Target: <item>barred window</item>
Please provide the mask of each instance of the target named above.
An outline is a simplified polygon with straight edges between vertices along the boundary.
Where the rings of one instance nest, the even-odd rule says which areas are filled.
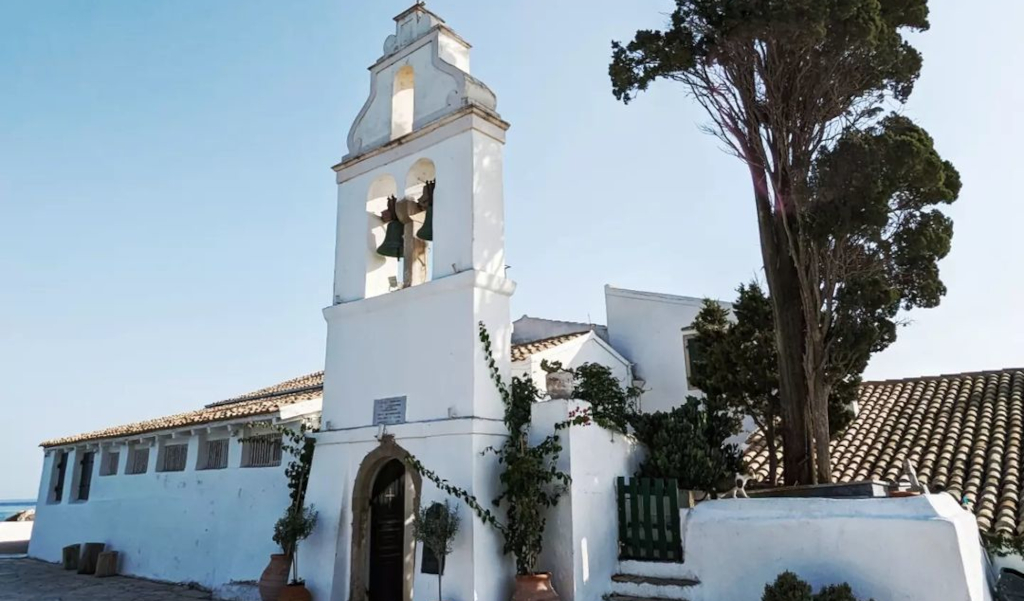
[[[200,470],[221,469],[227,468],[229,439],[220,439],[218,440],[209,440],[204,442],[200,449],[199,461],[196,468]]]
[[[125,473],[130,475],[146,473],[148,469],[149,455],[149,448],[135,448],[130,450]]]
[[[120,453],[117,451],[107,451],[103,453],[100,471],[100,476],[105,476],[116,475],[118,471]]]
[[[241,467],[266,467],[277,466],[281,464],[282,450],[282,440],[280,435],[260,435],[248,438],[243,441]]]
[[[161,460],[157,470],[161,472],[177,472],[184,471],[186,466],[188,446],[187,444],[169,444],[162,447]]]

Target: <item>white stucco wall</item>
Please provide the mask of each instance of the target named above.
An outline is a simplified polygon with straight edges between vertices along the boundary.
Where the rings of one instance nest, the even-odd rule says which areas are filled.
[[[633,439],[593,424],[586,426],[575,426],[563,431],[560,436],[563,447],[558,468],[570,474],[573,483],[557,505],[549,511],[543,551],[538,570],[551,572],[554,585],[563,600],[570,601],[600,601],[610,590],[611,578],[618,566],[618,530],[615,482],[617,477],[634,475],[646,451]],[[553,400],[534,404],[532,415],[531,443],[535,444],[553,432],[554,424],[565,421],[573,411],[587,410],[589,403],[572,400]]]
[[[634,365],[634,376],[645,381],[645,392],[642,398],[642,410],[646,412],[665,411],[683,402],[688,395],[700,395],[699,390],[690,388],[687,379],[684,346],[684,330],[689,329],[701,306],[703,299],[628,290],[605,286],[605,292],[608,332],[611,345]]]
[[[705,502],[688,512],[683,528],[685,564],[640,564],[631,561],[628,570],[701,580],[699,585],[687,591],[687,601],[759,601],[765,585],[785,570],[792,571],[818,589],[824,585],[848,582],[859,599],[894,601],[986,601],[991,598],[986,585],[986,561],[980,546],[975,519],[946,494],[897,499],[746,499]]]
[[[531,377],[542,395],[547,393],[546,374],[541,365],[544,360],[561,362],[564,367],[574,369],[588,363],[601,364],[611,369],[613,376],[617,378],[625,388],[632,384],[632,372],[630,364],[594,332],[590,332],[582,336],[552,348],[531,355],[525,360],[513,363],[512,372],[514,376],[522,378],[527,376]]]
[[[156,472],[158,451],[155,445],[150,451],[148,472],[141,474],[124,474],[128,454],[124,445],[120,447],[118,475],[100,476],[99,449],[88,501],[74,501],[73,470],[86,446],[76,448],[70,455],[62,503],[47,503],[55,452],[46,453],[29,556],[58,563],[64,545],[88,542],[103,542],[120,553],[120,573],[171,582],[193,582],[217,591],[234,581],[256,581],[273,554],[281,551],[272,540],[273,526],[289,503],[287,482],[284,471],[290,457],[285,452],[280,467],[240,468],[242,434],[231,439],[227,469],[195,470],[200,437],[176,438],[174,442],[188,440],[189,454],[185,472]]]
[[[29,520],[24,522],[0,522],[0,543],[22,542],[30,539],[34,524]]]

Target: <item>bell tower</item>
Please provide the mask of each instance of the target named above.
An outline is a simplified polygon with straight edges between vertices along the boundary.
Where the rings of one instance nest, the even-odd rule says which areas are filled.
[[[407,421],[458,417],[501,418],[503,409],[482,367],[476,323],[486,323],[500,356],[507,360],[510,330],[508,302],[515,285],[505,277],[502,165],[506,124],[496,112],[496,95],[469,74],[470,45],[420,2],[396,17],[396,32],[384,42],[384,55],[371,67],[370,94],[348,133],[348,152],[334,169],[338,186],[337,235],[333,305],[324,311],[329,326],[324,420],[336,428],[371,425],[375,399],[406,397]]]
[[[477,324],[486,326],[498,371],[509,380],[511,323],[509,301],[516,285],[505,277],[503,174],[503,148],[508,124],[498,115],[495,93],[470,74],[470,45],[420,2],[395,17],[395,32],[384,41],[382,56],[370,67],[370,94],[347,134],[347,152],[334,168],[338,190],[337,228],[333,301],[323,312],[328,325],[322,419],[307,498],[320,512],[320,522],[307,544],[306,577],[317,598],[360,601],[389,582],[405,582],[404,601],[412,601],[412,587],[432,590],[437,581],[421,569],[422,549],[417,549],[409,531],[413,508],[450,498],[400,465],[410,454],[448,481],[481,499],[495,498],[498,470],[493,456],[481,452],[505,440],[502,399],[490,375]],[[463,599],[508,597],[496,572],[512,571],[498,535],[463,506],[463,529],[443,576],[454,597]],[[395,558],[397,551],[382,551],[373,541],[377,507],[396,502],[400,497],[405,522],[403,567],[383,576],[376,553]],[[381,474],[387,474],[397,495],[377,498]]]

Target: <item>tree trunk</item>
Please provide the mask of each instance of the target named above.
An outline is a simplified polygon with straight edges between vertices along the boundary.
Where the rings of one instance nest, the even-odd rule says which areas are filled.
[[[810,419],[809,392],[803,369],[804,322],[798,276],[780,217],[773,214],[765,169],[748,158],[748,164],[754,188],[763,263],[773,310],[778,361],[781,428],[783,443],[783,476],[785,485],[810,484],[814,481],[812,456],[813,442]]]
[[[815,461],[817,468],[817,483],[828,483],[832,482],[831,473],[829,417],[828,412],[828,392],[820,381],[815,381],[812,386],[811,400],[812,404],[812,421],[815,444]]]
[[[777,447],[775,419],[773,415],[769,415],[767,420],[765,429],[767,450],[768,450],[768,476],[767,481],[772,487],[778,484],[778,468]]]

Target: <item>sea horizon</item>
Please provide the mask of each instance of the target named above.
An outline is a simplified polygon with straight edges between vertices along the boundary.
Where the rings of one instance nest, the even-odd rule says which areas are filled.
[[[35,508],[36,503],[36,499],[0,499],[0,522],[15,514],[25,510]]]

